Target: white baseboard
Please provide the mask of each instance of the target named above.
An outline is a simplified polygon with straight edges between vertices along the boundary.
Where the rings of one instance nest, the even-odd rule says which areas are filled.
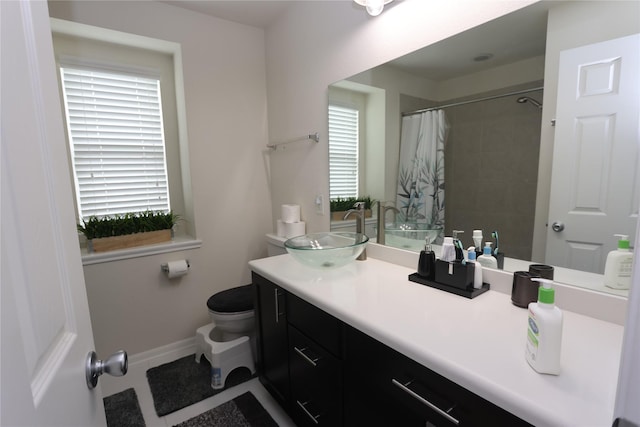
[[[174,360],[189,354],[195,353],[195,336],[187,339],[182,340],[149,350],[129,356],[129,365],[143,364],[156,365],[153,362],[159,359],[170,361]]]

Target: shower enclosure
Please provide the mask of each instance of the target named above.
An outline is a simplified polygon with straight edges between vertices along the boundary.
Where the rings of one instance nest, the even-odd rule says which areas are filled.
[[[444,181],[446,185],[446,201],[444,211],[444,225],[445,235],[452,236],[452,230],[464,230],[463,242],[471,242],[472,229],[483,229],[486,241],[494,230],[499,230],[501,249],[507,256],[520,259],[531,259],[541,126],[541,103],[543,91],[540,84],[523,87],[511,88],[496,92],[480,94],[468,99],[453,100],[437,107],[444,109],[448,126],[447,137],[444,146]],[[416,103],[415,98],[404,100],[411,107],[403,110],[407,116],[414,113]]]

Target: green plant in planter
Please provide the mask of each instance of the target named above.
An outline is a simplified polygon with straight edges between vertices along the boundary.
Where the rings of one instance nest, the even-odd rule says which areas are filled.
[[[339,197],[330,200],[330,211],[335,212],[346,211],[353,208],[354,204],[357,202],[365,202],[365,209],[372,209],[372,204],[376,201],[368,196],[356,198],[357,197],[351,197],[343,198]]]
[[[128,213],[121,215],[116,215],[101,217],[91,216],[87,220],[83,219],[81,224],[77,224],[78,231],[84,234],[88,240],[99,238],[117,236],[145,232],[170,229],[180,220],[180,217],[172,212],[168,213],[148,210],[143,212],[135,213]]]

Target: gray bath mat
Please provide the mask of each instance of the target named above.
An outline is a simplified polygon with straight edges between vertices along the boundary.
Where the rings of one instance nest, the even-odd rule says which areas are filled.
[[[247,392],[232,400],[179,424],[173,427],[277,427],[278,425],[271,417],[257,400],[251,392]]]
[[[153,399],[156,412],[159,417],[166,415],[210,397],[224,390],[213,390],[210,385],[210,365],[205,357],[201,357],[200,363],[195,363],[195,355],[193,354],[163,365],[149,369],[146,374]],[[225,389],[253,378],[248,368],[237,368],[227,376]]]
[[[136,393],[132,387],[121,392],[108,396],[103,399],[104,403],[106,418],[108,427],[145,427],[145,423],[141,411]]]

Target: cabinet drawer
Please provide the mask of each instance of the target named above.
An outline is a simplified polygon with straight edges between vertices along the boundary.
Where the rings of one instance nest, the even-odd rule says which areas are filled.
[[[347,333],[346,365],[345,369],[349,376],[348,384],[356,384],[363,390],[375,390],[394,404],[425,421],[437,426],[469,426],[480,425],[503,426],[525,426],[530,425],[515,416],[412,360],[383,344],[352,328],[348,328]]]
[[[342,425],[342,362],[294,327],[289,325],[289,365],[292,400],[292,410],[297,425],[305,425],[338,426]]]
[[[287,293],[287,316],[288,322],[306,335],[313,338],[313,340],[337,357],[341,357],[343,336],[342,333],[342,322],[327,313],[292,294]]]

